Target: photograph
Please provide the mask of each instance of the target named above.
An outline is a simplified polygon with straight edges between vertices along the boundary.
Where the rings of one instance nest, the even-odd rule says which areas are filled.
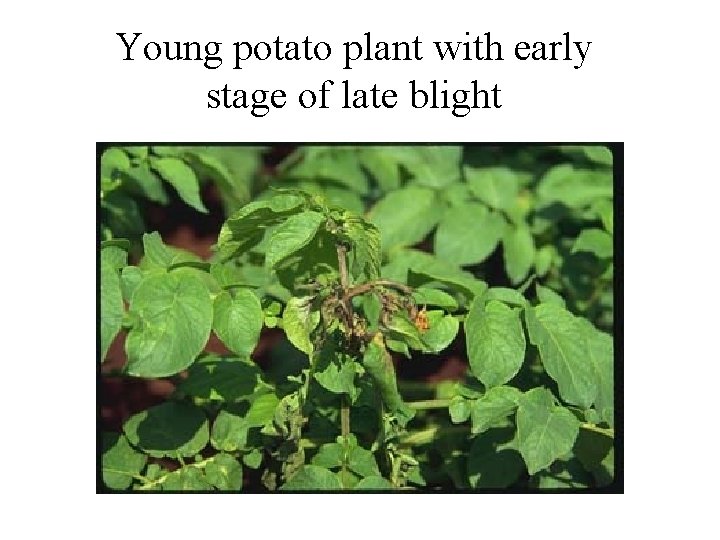
[[[250,493],[623,493],[622,235],[623,143],[118,143],[96,143],[97,312],[97,492]]]

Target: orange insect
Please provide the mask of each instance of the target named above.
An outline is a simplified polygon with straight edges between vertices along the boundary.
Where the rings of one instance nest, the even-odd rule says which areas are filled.
[[[424,305],[423,308],[419,311],[415,317],[414,322],[415,326],[422,332],[427,331],[430,327],[429,320],[427,316],[426,308]]]

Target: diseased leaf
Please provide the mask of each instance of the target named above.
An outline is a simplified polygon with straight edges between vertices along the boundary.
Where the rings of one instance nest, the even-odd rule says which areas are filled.
[[[152,275],[140,282],[133,295],[129,312],[139,320],[129,332],[126,342],[128,358],[127,370],[129,374],[142,377],[162,377],[174,374],[187,368],[204,348],[209,336],[212,323],[212,301],[205,285],[187,269],[179,269],[168,274]]]
[[[263,312],[258,297],[248,289],[238,289],[233,296],[228,292],[224,291],[217,295],[214,301],[213,329],[222,342],[233,352],[242,356],[249,356],[255,348],[261,332],[263,321]]]
[[[287,303],[283,313],[283,327],[289,340],[295,347],[309,356],[313,353],[313,346],[310,338],[310,334],[318,324],[320,315],[318,311],[310,311],[311,305],[312,297],[292,297]]]
[[[507,382],[517,374],[523,362],[525,353],[525,338],[518,314],[503,303],[493,300],[485,304],[482,299],[474,301],[465,321],[467,350],[472,373],[482,381],[487,387],[498,386]]]
[[[135,476],[140,474],[147,461],[147,457],[132,448],[124,435],[115,433],[102,433],[102,440],[103,447],[102,454],[102,471],[103,481],[108,488],[120,490],[129,488]]]
[[[273,269],[279,262],[293,254],[311,242],[325,218],[321,213],[312,211],[308,211],[292,216],[278,226],[270,237],[266,252],[266,266]]]
[[[548,375],[557,382],[560,395],[565,402],[588,409],[597,396],[598,387],[595,367],[589,357],[585,331],[582,326],[572,314],[556,304],[541,304],[535,307],[526,307],[525,315],[530,341],[538,347],[543,365]]]
[[[153,457],[190,457],[200,452],[207,444],[209,440],[209,431],[207,419],[202,409],[190,404],[180,402],[168,401],[134,415],[124,424],[123,430],[130,443],[140,448]]]
[[[428,330],[421,334],[421,340],[425,347],[427,352],[438,353],[448,347],[454,341],[459,329],[459,323],[458,319],[450,315],[446,315],[441,311],[429,311],[427,314],[429,325]]]
[[[520,397],[516,417],[517,433],[516,437],[517,445],[531,475],[550,466],[555,460],[570,452],[577,437],[579,429],[579,422],[569,410],[563,407],[555,405],[552,393],[545,388],[533,388]]]
[[[377,386],[385,406],[388,411],[396,415],[403,426],[414,416],[414,411],[407,406],[403,401],[401,396],[398,391],[395,370],[390,356],[382,345],[372,341],[366,348],[363,358],[363,365]]]
[[[173,157],[161,157],[152,161],[152,166],[162,178],[173,186],[182,200],[200,212],[207,213],[208,211],[200,198],[199,183],[194,171],[183,160]]]

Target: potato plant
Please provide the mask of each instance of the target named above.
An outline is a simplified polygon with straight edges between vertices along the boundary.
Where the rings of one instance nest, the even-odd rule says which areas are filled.
[[[100,361],[122,333],[127,361],[122,369],[107,376],[172,380],[176,387],[170,399],[127,418],[120,433],[101,432],[101,477],[103,490],[269,490],[294,491],[596,488],[610,485],[614,480],[613,205],[612,155],[605,147],[362,147],[299,147],[280,163],[267,190],[267,181],[247,183],[247,204],[230,203],[210,261],[164,243],[157,232],[141,235],[142,255],[133,265],[129,241],[109,225],[100,242]],[[189,160],[200,171],[197,147],[153,150],[114,148],[103,153],[101,189],[123,190],[127,171],[139,166],[158,171],[157,159]],[[457,350],[468,360],[465,378],[434,383],[401,379],[397,371],[405,363],[421,363]],[[255,362],[258,341],[270,332],[282,337],[272,348],[270,366]],[[230,354],[206,353],[211,333],[222,342]],[[171,174],[162,177],[182,194]]]

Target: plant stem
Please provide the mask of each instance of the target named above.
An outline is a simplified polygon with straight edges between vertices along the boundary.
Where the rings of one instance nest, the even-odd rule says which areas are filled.
[[[416,410],[435,409],[440,409],[449,407],[450,400],[446,399],[436,399],[432,400],[425,400],[421,401],[409,402],[406,404],[411,408]]]
[[[591,423],[584,423],[580,425],[580,427],[587,430],[602,434],[610,438],[614,438],[614,428],[603,428]]]
[[[379,286],[384,286],[397,289],[406,294],[411,294],[413,289],[406,285],[394,281],[382,279],[377,279],[379,280],[370,281],[352,288],[348,290],[348,296],[351,298],[355,296],[361,295]]]

